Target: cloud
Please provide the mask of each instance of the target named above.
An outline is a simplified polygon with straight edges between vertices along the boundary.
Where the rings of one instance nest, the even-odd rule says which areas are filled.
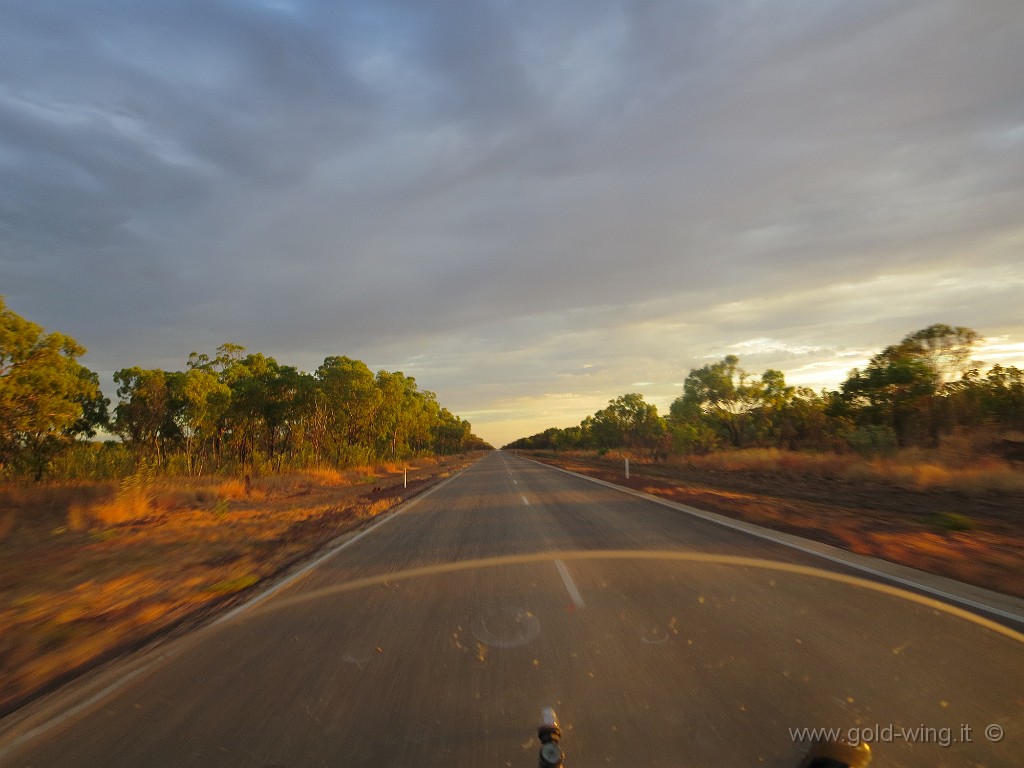
[[[481,432],[545,426],[546,413],[574,422],[638,382],[650,382],[651,397],[666,405],[688,368],[756,339],[772,340],[740,349],[745,366],[788,368],[808,381],[931,322],[953,322],[1011,340],[1022,336],[1019,200],[1024,185],[1023,19],[1012,3],[921,0],[906,2],[581,2],[262,2],[31,3],[9,8],[0,39],[0,289],[15,310],[84,341],[97,368],[166,364],[230,339],[311,369],[327,354],[353,354],[378,367],[408,368],[451,409],[479,414]]]

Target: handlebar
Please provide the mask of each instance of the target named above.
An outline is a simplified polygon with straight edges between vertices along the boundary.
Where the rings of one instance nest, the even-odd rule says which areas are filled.
[[[563,755],[559,743],[561,736],[561,731],[555,711],[550,707],[545,707],[541,714],[541,723],[538,729],[538,737],[541,742],[539,758],[539,768],[561,768],[563,764]]]

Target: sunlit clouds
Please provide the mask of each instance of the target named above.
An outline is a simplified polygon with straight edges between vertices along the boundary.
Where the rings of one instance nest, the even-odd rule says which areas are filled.
[[[1024,16],[1015,3],[996,0],[735,3],[687,2],[615,3],[183,2],[120,5],[33,3],[7,9],[0,37],[0,290],[13,310],[80,340],[91,351],[84,362],[104,375],[127,365],[182,367],[189,353],[232,341],[309,370],[334,353],[407,373],[496,445],[550,426],[573,425],[620,394],[636,390],[665,410],[690,369],[732,353],[753,373],[776,367],[801,386],[834,386],[878,350],[933,322],[970,326],[986,338],[977,355],[988,363],[1021,364],[1023,286]]]

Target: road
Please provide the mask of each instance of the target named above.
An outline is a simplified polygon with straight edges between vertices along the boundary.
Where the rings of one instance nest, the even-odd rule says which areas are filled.
[[[806,747],[792,728],[822,727],[869,730],[878,766],[1012,766],[1024,751],[1024,646],[1019,635],[976,622],[924,600],[870,584],[808,555],[505,453],[495,451],[375,526],[261,600],[195,633],[106,669],[96,680],[50,699],[0,735],[0,766],[219,766],[535,766],[539,709],[550,704],[561,714],[568,765],[718,766],[733,765],[795,766]]]

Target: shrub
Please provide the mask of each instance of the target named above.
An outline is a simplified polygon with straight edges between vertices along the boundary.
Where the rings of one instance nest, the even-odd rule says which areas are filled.
[[[937,528],[948,531],[957,531],[957,532],[974,530],[977,526],[971,518],[962,514],[950,512],[939,512],[934,517],[934,523]]]
[[[863,455],[882,454],[894,451],[898,445],[896,433],[890,427],[875,425],[863,425],[857,427],[847,434],[846,441],[854,451]]]

